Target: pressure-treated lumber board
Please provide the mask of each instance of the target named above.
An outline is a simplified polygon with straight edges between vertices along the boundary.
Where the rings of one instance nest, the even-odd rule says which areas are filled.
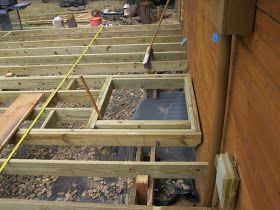
[[[0,48],[4,49],[25,48],[29,48],[48,47],[69,46],[85,46],[92,40],[87,38],[86,38],[84,39],[74,39],[52,40],[33,41],[11,42],[0,42]],[[94,43],[94,45],[100,45],[127,44],[138,44],[149,43],[152,37],[153,36],[142,36],[138,37],[127,37],[105,38],[97,38]],[[180,35],[175,35],[171,36],[160,36],[156,37],[155,42],[156,43],[164,43],[177,42],[181,40],[182,36]]]
[[[73,121],[81,121],[88,120],[90,115],[92,111],[92,108],[57,108],[53,107],[49,108],[46,108],[41,117],[41,119],[45,119],[50,111],[55,111],[57,116],[59,120],[68,121],[66,120]],[[30,118],[35,118],[38,113],[39,113],[40,109],[41,108],[35,108],[30,114]],[[2,113],[8,109],[6,108],[2,108],[1,106],[0,111],[0,113]]]
[[[190,130],[174,129],[141,129],[143,130],[137,129],[33,129],[30,133],[27,138],[26,144],[59,145],[78,145],[107,146],[156,146],[158,141],[161,146],[178,147],[194,147],[201,143],[201,132],[194,131]],[[18,139],[22,136],[26,129],[21,129],[16,133],[16,138]]]
[[[152,206],[153,205],[154,197],[154,179],[150,177],[149,178],[149,185],[147,197],[147,204],[148,206]],[[151,147],[150,154],[150,162],[155,162],[156,160],[156,147]]]
[[[71,55],[48,55],[26,56],[0,57],[0,65],[34,65],[54,63],[59,64],[69,64],[73,63],[73,60],[77,60],[81,54],[73,54]],[[107,63],[114,62],[112,63],[125,62],[141,62],[146,52],[130,52],[128,53],[112,53],[90,54],[85,54],[82,59],[80,63]],[[185,59],[186,55],[185,51],[170,51],[166,52],[154,52],[154,61],[175,60],[181,60]]]
[[[182,74],[178,75],[174,74],[159,74],[155,75],[129,75],[125,76],[119,75],[112,75],[113,79],[113,89],[121,89],[125,88],[130,89],[176,89],[183,88],[184,82],[184,76],[187,76]],[[38,87],[48,89],[57,87],[59,83],[63,78],[63,76],[32,76],[28,77],[20,77],[0,78],[0,89],[19,89],[19,90]],[[100,88],[105,80],[109,76],[99,75],[87,75],[83,76],[87,79],[88,84],[90,88]],[[68,76],[68,80],[74,79],[78,79],[78,75]],[[81,87],[81,81],[77,80],[78,85]],[[67,82],[63,85],[64,89],[67,85]]]
[[[47,116],[43,123],[40,127],[41,129],[45,128],[49,128],[53,126],[55,123],[57,119],[56,115],[55,110],[51,110]]]
[[[147,197],[148,191],[149,185],[148,187],[149,181],[149,176],[147,175],[137,175],[136,180],[136,185],[137,199],[137,203],[142,205],[146,205],[147,203]]]
[[[12,36],[8,36],[1,38],[1,41],[25,41],[46,40],[50,40],[71,39],[76,39],[91,38],[96,34],[92,32],[88,32],[82,33],[77,30],[77,33],[65,34],[63,34],[63,36],[55,34],[54,35],[50,34],[45,34],[35,35],[37,34],[30,35]],[[105,31],[101,33],[99,37],[102,38],[123,37],[130,37],[135,35],[136,34],[129,32],[131,31],[119,31],[121,32],[115,31]],[[181,30],[161,30],[158,35],[160,36],[164,36],[181,35]],[[137,31],[137,36],[152,36],[154,32],[154,31],[150,30],[150,31],[145,30]]]
[[[39,100],[42,94],[23,94],[17,97],[17,98],[9,107],[4,113],[0,115],[0,151],[6,143],[10,140],[18,128],[21,123],[26,119],[35,106]]]
[[[19,56],[53,55],[76,54],[81,54],[84,49],[84,46],[71,46],[65,47],[53,47],[31,48],[25,48],[7,49],[3,49],[0,53],[0,57]],[[141,52],[145,51],[149,44],[124,44],[122,45],[116,44],[114,45],[94,45],[89,48],[87,52],[88,54],[99,53],[111,53],[132,52]],[[155,52],[174,51],[184,51],[185,49],[181,47],[179,42],[172,42],[170,43],[156,43],[152,46]]]
[[[77,176],[110,177],[135,177],[139,174],[143,174],[148,175],[154,178],[195,178],[203,176],[206,173],[208,164],[207,162],[152,162],[130,161],[104,161],[62,160],[44,160],[22,159],[12,159],[3,171],[3,174],[32,175],[40,175],[63,176]],[[0,163],[3,163],[4,159],[0,159]]]
[[[191,122],[187,120],[97,120],[96,124],[95,125],[96,128],[105,129],[173,129],[171,128],[178,129],[190,129],[191,125]]]
[[[32,200],[12,199],[0,199],[0,210],[12,210],[20,208],[22,210],[217,210],[217,208],[197,207],[192,207],[170,206],[160,206],[156,207],[154,206],[132,205],[128,205],[100,204],[95,203],[77,202],[70,202],[48,201],[38,201]]]
[[[81,74],[85,75],[94,74],[106,74],[122,72],[141,72],[145,73],[148,71],[143,66],[142,62],[124,62],[120,63],[84,63],[78,64],[78,66],[74,69],[73,74]],[[49,64],[47,65],[40,65],[18,66],[14,66],[16,65],[10,66],[0,66],[0,75],[4,75],[9,72],[12,72],[17,75],[47,75],[51,74],[58,75],[66,74],[72,64]],[[156,72],[160,72],[169,71],[173,72],[176,71],[186,71],[188,67],[188,63],[187,60],[177,60],[175,61],[153,61],[152,66],[152,70]]]
[[[102,116],[104,116],[106,108],[109,102],[111,94],[113,90],[112,79],[112,77],[108,77],[110,78],[107,78],[103,85],[103,86],[101,89],[97,103],[97,106]],[[98,118],[98,114],[95,109],[93,111],[90,117],[88,122],[88,126],[91,128],[94,128],[95,126],[95,124]]]
[[[97,27],[80,27],[78,28],[63,28],[59,29],[55,28],[49,28],[45,29],[41,28],[37,29],[33,29],[21,30],[13,31],[12,36],[30,35],[35,34],[39,35],[44,34],[54,34],[59,35],[64,34],[77,33],[77,31],[81,33],[95,33],[100,29]],[[102,32],[109,32],[132,31],[153,30],[154,30],[156,26],[155,24],[152,24],[148,25],[124,25],[105,27]],[[161,29],[168,30],[178,30],[182,28],[179,24],[175,24],[171,23],[173,24],[163,24],[161,25]]]
[[[199,131],[201,130],[199,120],[198,112],[196,103],[196,99],[194,93],[191,77],[186,77],[185,80],[184,88],[186,104],[187,106],[188,117],[191,122],[191,129],[193,129],[197,131]]]
[[[47,99],[52,92],[51,90],[40,90],[30,91],[26,91],[22,90],[24,91],[0,91],[0,103],[4,103],[11,102],[17,98],[20,94],[42,94],[42,96],[39,101],[43,102],[44,101]],[[88,98],[85,97],[85,90],[62,90],[58,91],[55,97],[58,100],[61,102],[72,102],[89,101]],[[90,90],[90,91],[92,95],[95,99],[99,96],[100,91],[98,90]]]

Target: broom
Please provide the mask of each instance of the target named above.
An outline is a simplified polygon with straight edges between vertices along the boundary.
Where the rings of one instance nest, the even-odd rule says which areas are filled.
[[[154,42],[160,27],[162,21],[168,5],[170,1],[171,0],[167,0],[163,11],[162,13],[156,29],[151,41],[150,45],[147,48],[146,53],[143,60],[144,68],[147,69],[151,69],[151,58],[153,54],[153,48],[152,50],[153,44]]]

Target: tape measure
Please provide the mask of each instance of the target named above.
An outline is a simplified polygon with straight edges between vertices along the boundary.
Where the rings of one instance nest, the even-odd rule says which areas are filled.
[[[14,148],[9,155],[5,160],[1,166],[0,169],[0,173],[1,173],[9,161],[15,153],[25,139],[26,137],[32,129],[35,124],[40,117],[42,115],[46,108],[54,97],[55,95],[61,87],[77,65],[81,60],[84,55],[101,32],[103,30],[104,26],[102,25],[98,32],[96,34],[79,57],[75,63],[73,65],[60,83],[57,87],[51,94],[47,99],[44,104],[41,108],[39,112],[35,118],[29,126]]]

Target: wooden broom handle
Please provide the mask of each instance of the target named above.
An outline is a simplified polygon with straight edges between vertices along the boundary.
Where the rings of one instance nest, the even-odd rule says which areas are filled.
[[[167,8],[169,4],[170,0],[167,0],[167,1],[165,5],[164,9],[162,13],[158,24],[152,39],[150,46],[151,49],[152,47],[154,42],[157,34],[158,32],[162,21]]]

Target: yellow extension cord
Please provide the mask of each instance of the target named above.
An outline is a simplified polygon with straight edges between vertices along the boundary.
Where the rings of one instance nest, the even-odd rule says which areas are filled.
[[[40,117],[43,113],[55,95],[72,72],[87,51],[98,36],[102,30],[103,30],[104,26],[102,26],[82,53],[77,60],[73,65],[60,83],[57,87],[51,94],[47,99],[43,106],[41,107],[40,111],[30,125],[18,142],[7,158],[5,160],[1,166],[0,169],[0,173],[1,173],[12,157],[17,150],[20,146],[26,137],[32,129],[35,124]]]

